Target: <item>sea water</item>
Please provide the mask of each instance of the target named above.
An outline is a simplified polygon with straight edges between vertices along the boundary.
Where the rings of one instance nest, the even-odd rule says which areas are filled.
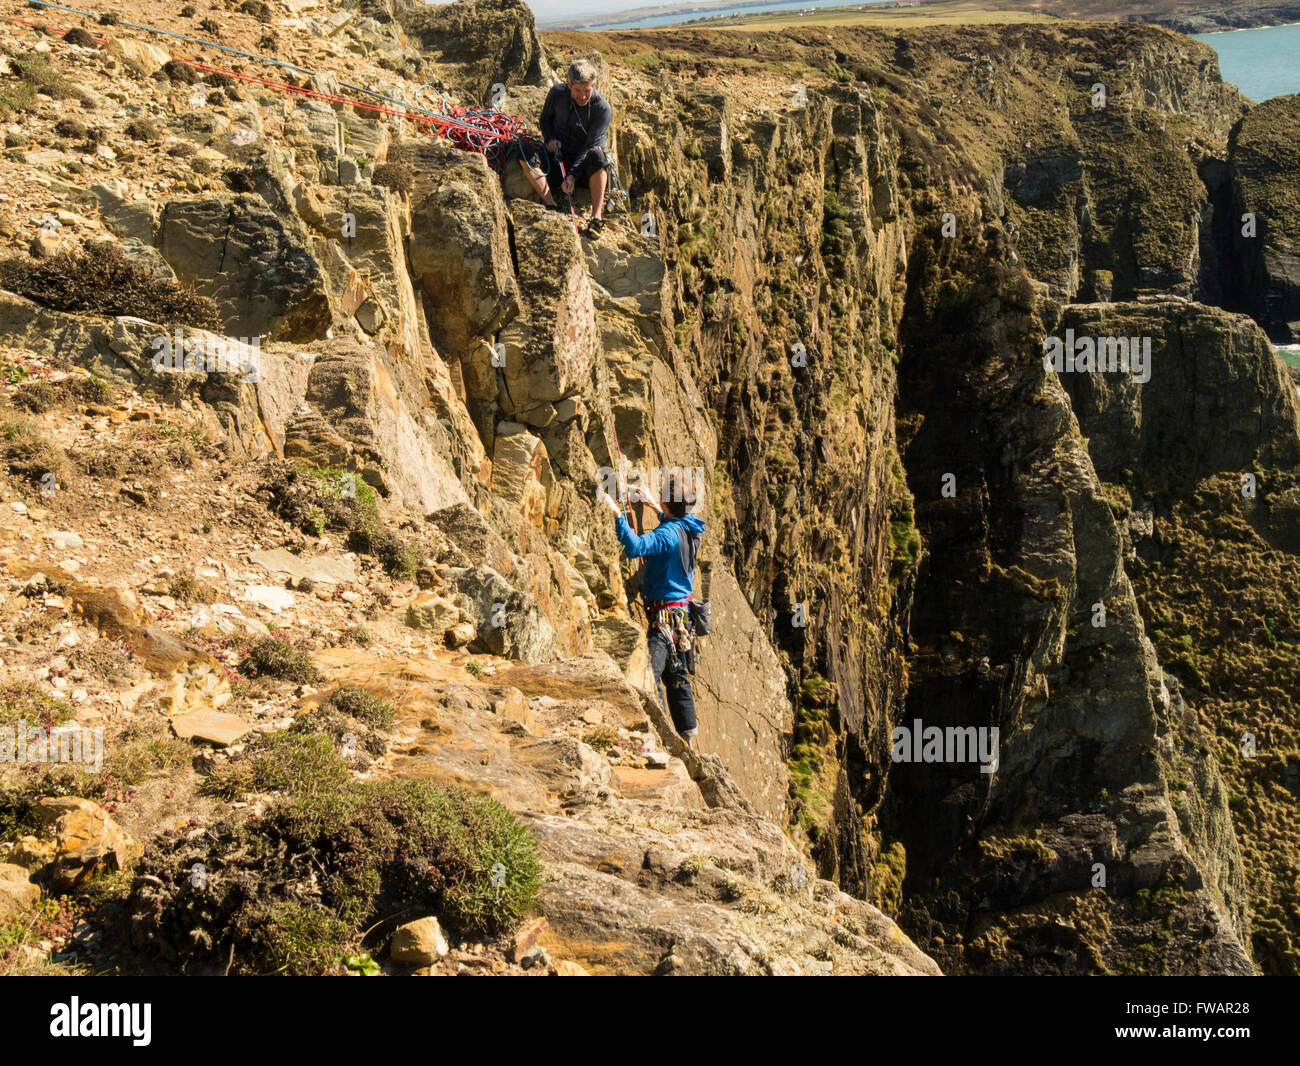
[[[695,12],[680,12],[637,18],[635,8],[626,12],[622,20],[583,28],[590,30],[631,29],[668,25],[702,18],[748,16],[786,11],[791,12],[814,8],[851,6],[846,4],[846,0],[804,0],[800,3],[789,0],[775,0],[767,3],[739,3],[735,5],[724,5]],[[859,0],[865,4],[879,3],[885,0]]]
[[[1300,25],[1279,26],[1196,35],[1195,39],[1210,45],[1218,54],[1221,74],[1224,80],[1235,84],[1247,98],[1256,102],[1279,96],[1300,93]]]
[[[1288,366],[1293,367],[1300,368],[1300,344],[1292,344],[1294,345],[1275,346],[1275,350],[1278,355]]]

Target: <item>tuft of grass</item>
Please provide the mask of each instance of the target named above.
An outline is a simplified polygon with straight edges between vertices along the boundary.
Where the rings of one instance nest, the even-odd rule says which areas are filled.
[[[197,602],[210,603],[215,601],[216,597],[215,591],[207,583],[196,577],[192,571],[183,571],[171,577],[168,582],[170,594],[178,600],[184,603],[192,603]]]
[[[74,375],[56,383],[42,378],[25,381],[15,392],[12,398],[14,406],[36,413],[43,413],[63,402],[102,403],[112,399],[113,389],[109,384],[92,375]]]
[[[372,696],[363,689],[345,686],[336,691],[330,700],[330,705],[342,713],[379,729],[390,729],[393,725],[397,714],[391,702]]]
[[[99,803],[111,813],[134,799],[136,786],[150,777],[188,765],[194,759],[191,744],[173,736],[164,723],[147,723],[129,729],[104,751],[103,764],[98,770],[74,764],[27,764],[17,782],[0,789],[0,840],[10,840],[39,831],[37,813],[41,798],[77,796]],[[67,720],[72,709],[64,707],[40,722]],[[28,726],[40,724],[28,715]]]
[[[54,133],[63,139],[78,139],[85,138],[89,131],[85,124],[74,118],[68,117],[58,121],[53,128]]]
[[[597,751],[604,752],[615,745],[619,738],[618,730],[613,727],[603,724],[594,727],[587,731],[583,737],[583,742]]]
[[[28,949],[35,948],[43,957],[46,946],[42,942],[59,941],[70,936],[83,916],[84,908],[81,903],[67,896],[57,897],[43,896],[30,911],[17,913],[0,923],[0,976],[39,976],[88,975],[89,971],[83,966],[32,960]]]
[[[46,474],[53,474],[58,488],[64,487],[70,467],[63,450],[45,439],[29,421],[19,418],[7,418],[0,422],[0,459],[11,473],[37,486],[43,485]]]
[[[202,79],[202,74],[189,64],[173,59],[163,65],[162,70],[172,84],[193,85]]]
[[[271,973],[292,976],[308,976],[327,972],[346,956],[353,937],[353,931],[348,924],[323,908],[304,904],[296,900],[285,899],[274,901],[244,917],[243,922],[256,929],[261,966]]]
[[[167,325],[177,324],[218,331],[222,325],[215,303],[177,282],[160,279],[144,268],[125,259],[116,245],[99,241],[82,250],[73,249],[42,260],[20,255],[0,261],[0,285],[45,307],[60,311],[108,316],[128,315]]]
[[[165,130],[155,121],[145,118],[136,118],[129,122],[123,127],[123,131],[134,140],[154,143],[161,142],[165,137]]]
[[[240,672],[249,677],[274,677],[302,684],[314,684],[320,680],[320,673],[312,662],[308,652],[294,647],[281,637],[271,635],[259,639],[250,647],[240,664]]]
[[[372,184],[383,186],[399,193],[409,193],[413,187],[413,169],[410,163],[404,161],[400,162],[389,161],[376,167],[371,178]]]
[[[417,545],[400,537],[385,526],[379,515],[377,493],[359,475],[332,467],[312,467],[285,462],[269,469],[263,484],[279,514],[305,532],[318,537],[327,530],[347,532],[349,549],[376,557],[390,577],[413,580],[420,561],[420,552]]]
[[[100,47],[95,37],[86,30],[80,27],[73,27],[64,34],[63,39],[64,43],[81,47],[96,49]]]
[[[71,706],[64,701],[47,693],[34,682],[14,681],[0,688],[0,725],[13,725],[19,721],[25,721],[28,727],[52,728],[69,720],[74,715]]]
[[[271,735],[258,742],[243,754],[215,770],[200,786],[201,793],[234,801],[251,792],[279,792],[301,797],[337,790],[349,779],[349,770],[334,740],[326,735],[289,730]]]
[[[357,625],[344,630],[339,637],[339,643],[344,644],[353,644],[363,647],[370,645],[374,639],[367,628]]]
[[[86,98],[86,93],[64,75],[54,69],[47,58],[39,53],[9,60],[11,75],[0,80],[0,97],[11,110],[22,111],[33,111],[37,105],[36,94],[44,94],[56,100]]]
[[[22,384],[11,399],[15,407],[39,414],[51,409],[58,403],[58,392],[54,385],[44,379],[36,379]]]

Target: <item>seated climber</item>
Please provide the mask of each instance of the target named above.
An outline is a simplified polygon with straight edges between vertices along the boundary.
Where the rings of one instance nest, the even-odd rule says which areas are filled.
[[[642,590],[651,622],[647,640],[656,687],[663,683],[667,691],[667,705],[677,730],[692,749],[698,730],[688,671],[693,672],[693,644],[694,630],[688,605],[692,593],[695,564],[705,523],[687,510],[682,490],[683,479],[675,472],[670,475],[665,489],[668,499],[661,505],[650,489],[638,485],[629,492],[632,502],[647,503],[659,513],[660,525],[640,536],[630,527],[617,502],[602,490],[598,499],[616,514],[616,534],[627,557],[645,559]]]
[[[561,210],[555,199],[557,191],[571,196],[576,187],[589,188],[592,206],[591,217],[585,229],[588,238],[598,238],[603,229],[603,206],[608,180],[605,141],[612,117],[611,105],[595,90],[596,69],[590,61],[579,59],[572,63],[567,73],[565,84],[555,84],[548,93],[540,116],[540,125],[547,152],[563,161],[565,172],[562,178],[559,164],[553,158],[543,181],[541,175],[524,164],[525,173],[548,207]]]

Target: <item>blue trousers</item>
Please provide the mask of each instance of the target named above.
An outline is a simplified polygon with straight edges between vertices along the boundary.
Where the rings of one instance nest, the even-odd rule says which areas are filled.
[[[666,704],[678,733],[685,737],[695,736],[698,732],[695,708],[688,675],[681,661],[680,652],[677,656],[671,655],[669,643],[658,629],[651,628],[648,640],[652,671],[663,701],[663,688],[667,691]]]

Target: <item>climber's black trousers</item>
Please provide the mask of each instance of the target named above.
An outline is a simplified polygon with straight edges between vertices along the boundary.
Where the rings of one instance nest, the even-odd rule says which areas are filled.
[[[678,733],[684,736],[694,736],[697,732],[696,713],[688,675],[681,664],[680,655],[676,657],[677,664],[674,668],[668,641],[659,630],[651,628],[648,639],[652,670],[657,686],[661,685],[667,689],[667,705]]]

